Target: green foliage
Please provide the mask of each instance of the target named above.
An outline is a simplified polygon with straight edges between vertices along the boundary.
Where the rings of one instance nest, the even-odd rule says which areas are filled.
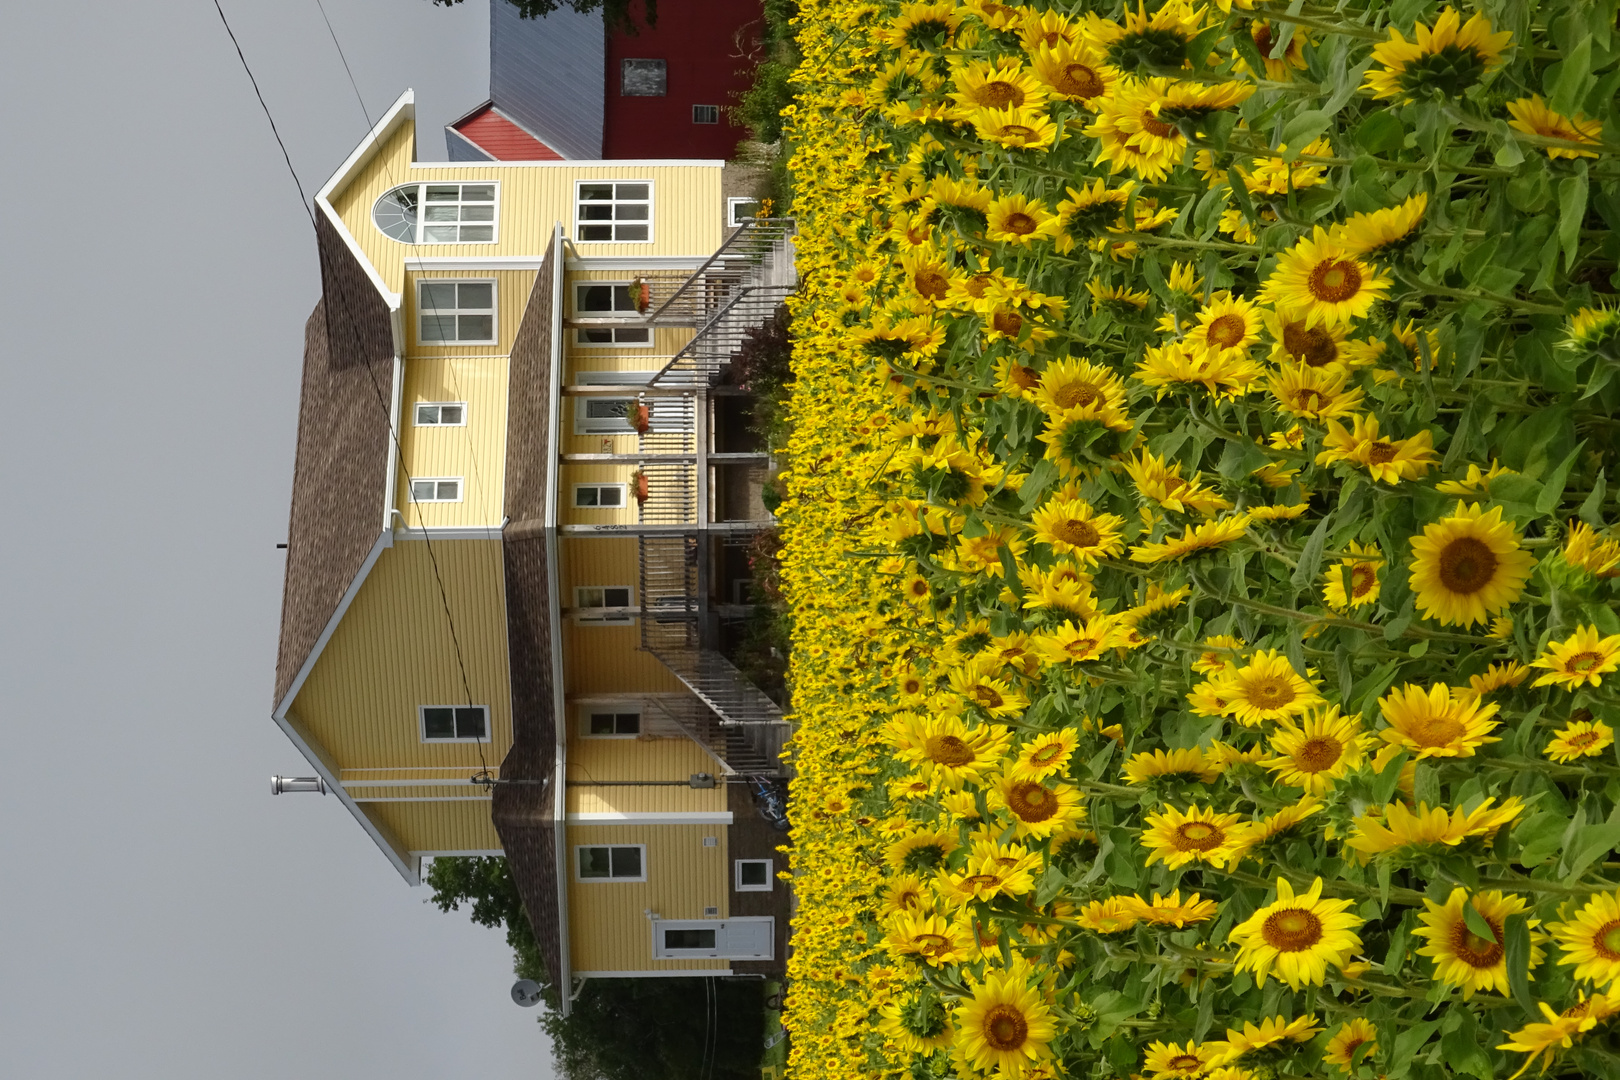
[[[657,0],[504,0],[519,10],[521,19],[543,18],[560,8],[582,13],[602,10],[606,28],[610,31],[620,31],[635,37],[638,21],[651,28],[657,23]],[[452,6],[460,4],[463,0],[432,0],[436,6]]]
[[[557,1072],[568,1080],[689,1080],[700,1075],[711,1080],[758,1080],[763,1018],[763,983],[757,980],[683,978],[593,979],[587,982],[567,1021],[551,1011],[540,1018],[553,1043]]]
[[[532,929],[523,909],[522,902],[504,857],[441,856],[433,859],[427,874],[427,883],[434,890],[430,901],[445,912],[460,910],[463,904],[470,905],[469,917],[479,925],[505,929],[507,942],[515,953],[514,972],[520,977],[544,983],[547,977]]]

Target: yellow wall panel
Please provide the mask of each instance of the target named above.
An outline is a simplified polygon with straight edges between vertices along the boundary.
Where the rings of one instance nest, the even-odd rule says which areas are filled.
[[[568,691],[579,694],[626,694],[682,690],[681,684],[654,656],[640,649],[640,630],[638,624],[608,625],[583,623],[569,616],[563,620],[564,664]],[[597,537],[564,537],[559,545],[564,607],[574,607],[577,586],[602,585],[639,587],[638,547],[635,538]]]
[[[420,357],[508,355],[531,297],[536,273],[532,271],[511,271],[448,270],[444,271],[412,271],[407,273],[403,299],[408,356],[413,359]],[[495,328],[496,344],[451,346],[421,341],[418,296],[420,283],[447,280],[495,281],[496,324]]]
[[[577,722],[571,730],[568,751],[569,774],[568,813],[594,813],[725,812],[728,806],[724,782],[708,789],[695,789],[688,786],[583,786],[584,781],[688,780],[691,774],[702,772],[718,775],[719,767],[712,757],[686,737],[611,739],[579,737]]]
[[[562,524],[634,524],[638,519],[638,511],[631,486],[631,479],[636,467],[629,464],[564,464],[560,468],[559,515]],[[578,507],[574,506],[576,486],[585,485],[599,485],[614,484],[622,486],[622,507]]]
[[[724,825],[569,825],[565,831],[570,878],[568,895],[572,968],[577,971],[637,971],[729,967],[729,960],[654,960],[652,954],[652,924],[645,913],[650,911],[666,919],[703,919],[705,907],[717,907],[724,918],[728,912],[731,871]],[[646,844],[646,882],[577,881],[575,847],[587,844]],[[703,847],[703,837],[716,837],[717,847]]]
[[[452,801],[416,802],[370,802],[361,804],[372,818],[386,823],[411,853],[484,851],[500,851],[501,845],[491,819],[489,798],[462,797]]]
[[[508,362],[505,358],[414,357],[406,361],[401,416],[401,467],[397,482],[396,502],[408,526],[488,526],[496,539],[503,516],[507,410]],[[414,504],[409,500],[409,478],[458,477],[462,480],[462,502]],[[415,405],[420,402],[466,402],[466,422],[460,426],[415,426]]]

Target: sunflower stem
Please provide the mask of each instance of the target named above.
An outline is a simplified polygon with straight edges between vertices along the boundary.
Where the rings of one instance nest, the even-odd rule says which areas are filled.
[[[1395,271],[1397,278],[1410,287],[1434,295],[1471,302],[1483,300],[1502,306],[1511,307],[1530,313],[1558,315],[1564,315],[1566,311],[1561,307],[1520,300],[1478,288],[1471,292],[1429,283],[1415,278],[1405,270],[1397,267]]]

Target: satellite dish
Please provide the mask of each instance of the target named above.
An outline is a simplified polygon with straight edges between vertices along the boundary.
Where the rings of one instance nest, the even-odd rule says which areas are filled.
[[[524,979],[514,983],[511,989],[511,997],[515,1004],[524,1007],[531,1007],[540,1002],[542,995],[542,989],[539,984],[531,980]]]

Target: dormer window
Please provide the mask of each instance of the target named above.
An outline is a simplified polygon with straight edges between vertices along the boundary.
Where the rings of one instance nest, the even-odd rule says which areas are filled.
[[[393,188],[377,200],[372,213],[375,226],[391,239],[410,244],[488,243],[495,242],[497,192],[494,183],[414,183]]]

